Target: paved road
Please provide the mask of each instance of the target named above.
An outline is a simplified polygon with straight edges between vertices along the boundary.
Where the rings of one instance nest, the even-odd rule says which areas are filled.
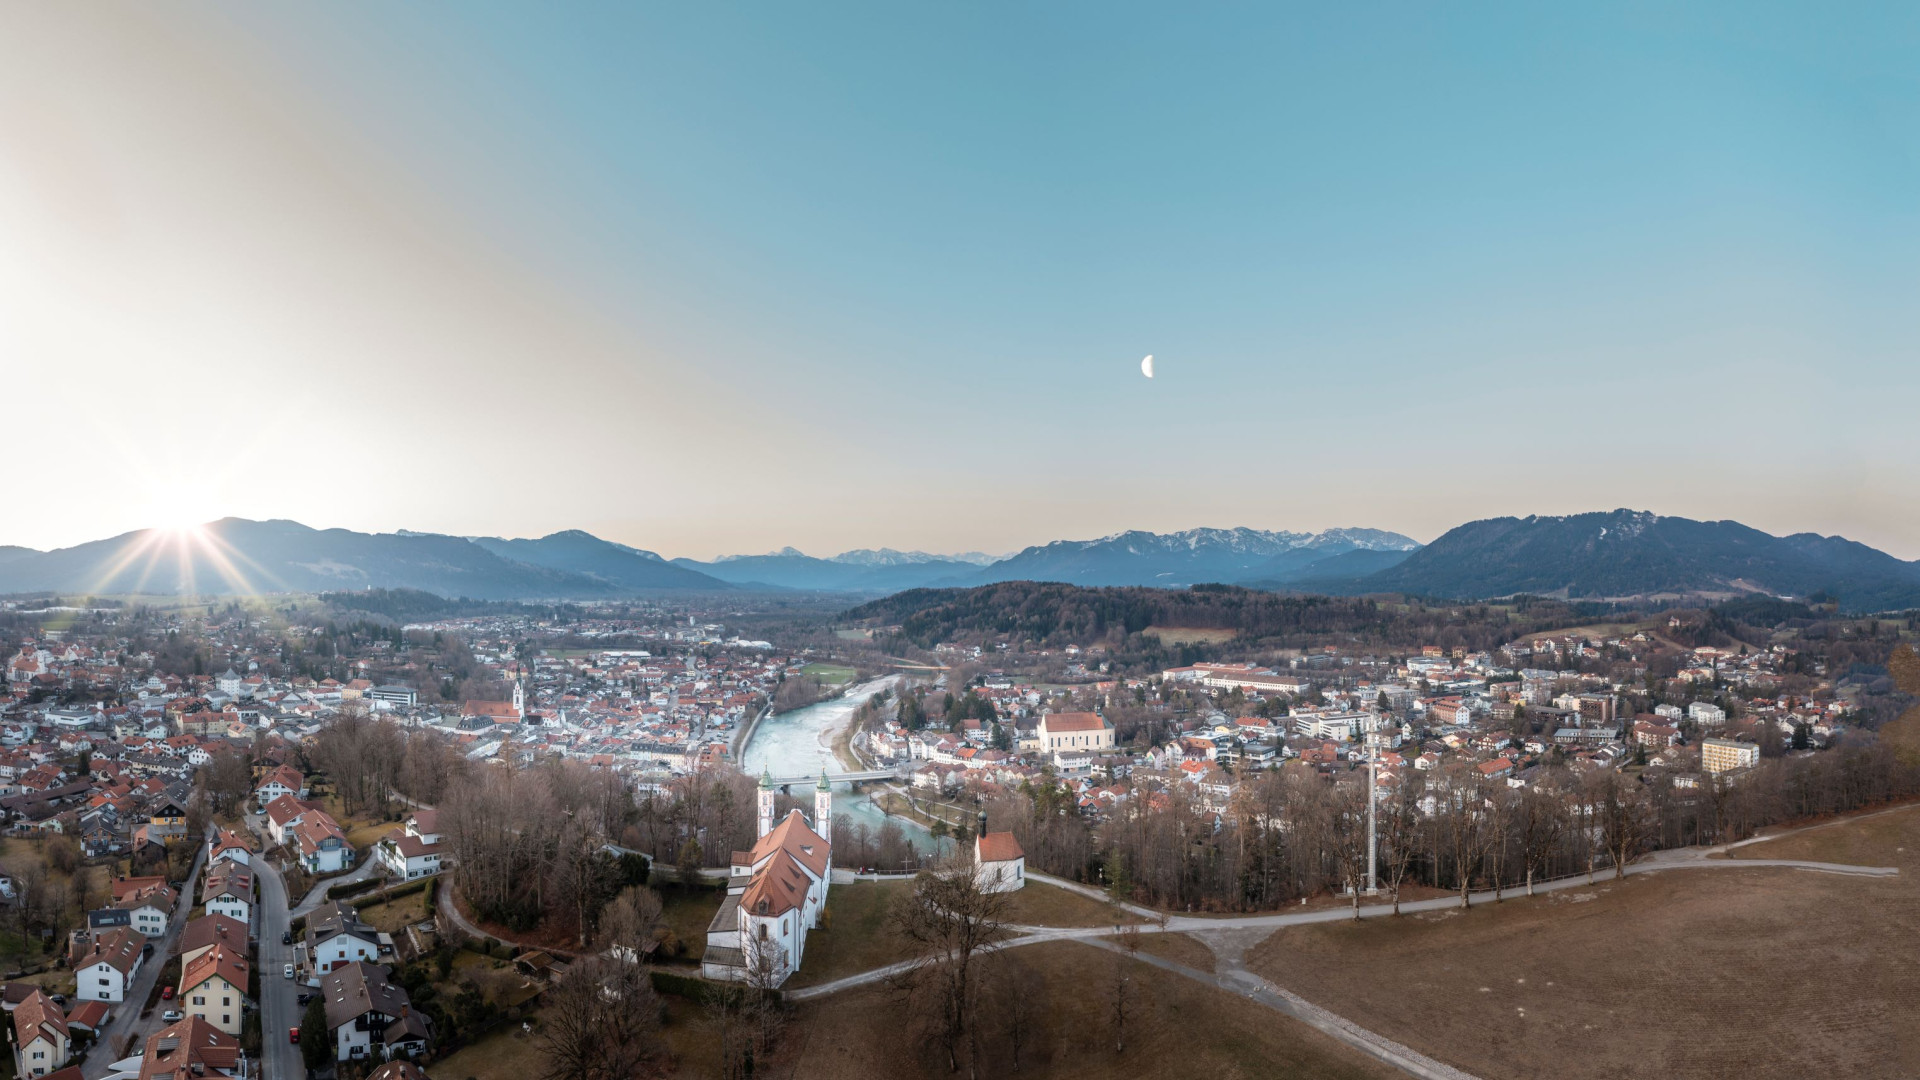
[[[283,976],[284,965],[292,961],[293,947],[282,943],[282,934],[287,931],[291,920],[284,879],[265,857],[255,860],[260,887],[258,952],[262,993],[262,1028],[265,1075],[270,1080],[305,1080],[306,1071],[299,1047],[290,1043],[287,1031],[299,1025],[303,1010],[296,1002],[302,987]]]
[[[169,920],[169,932],[164,938],[151,940],[155,952],[143,960],[131,990],[123,1002],[109,1006],[114,1016],[99,1032],[96,1043],[82,1067],[83,1078],[95,1080],[108,1074],[114,1059],[111,1048],[114,1037],[131,1034],[135,1039],[129,1045],[130,1051],[143,1046],[146,1038],[165,1025],[160,1019],[161,1014],[175,1006],[175,1002],[163,1002],[144,1020],[140,1014],[156,985],[160,972],[177,947],[186,922],[186,916],[193,906],[206,853],[205,842],[200,845],[186,881],[186,888]]]

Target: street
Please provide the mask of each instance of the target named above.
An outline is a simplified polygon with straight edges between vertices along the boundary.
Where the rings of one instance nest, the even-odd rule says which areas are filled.
[[[112,1050],[114,1037],[131,1034],[135,1038],[129,1045],[130,1054],[142,1048],[147,1037],[164,1026],[159,1016],[174,1003],[162,1002],[144,1022],[139,1016],[155,987],[160,973],[175,950],[194,902],[206,853],[205,842],[200,845],[185,883],[185,889],[169,919],[168,933],[164,938],[152,939],[153,953],[142,961],[125,1001],[110,1005],[113,1018],[101,1027],[95,1046],[81,1067],[85,1080],[95,1080],[108,1074],[115,1059]]]
[[[289,1042],[288,1031],[299,1025],[304,1010],[296,1002],[302,987],[294,980],[283,978],[284,965],[293,961],[293,947],[281,943],[292,919],[284,882],[278,871],[263,854],[253,860],[260,886],[258,958],[262,1000],[261,1009],[264,1075],[272,1080],[303,1080],[307,1075],[299,1047]],[[254,814],[248,821],[251,826],[259,816]],[[263,827],[256,829],[256,836],[265,831]]]

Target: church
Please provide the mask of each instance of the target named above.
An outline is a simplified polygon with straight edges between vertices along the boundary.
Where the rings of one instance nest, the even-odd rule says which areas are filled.
[[[770,774],[763,772],[758,792],[758,838],[751,852],[733,852],[727,897],[709,925],[701,973],[709,978],[739,981],[764,981],[766,988],[779,987],[803,962],[807,932],[819,925],[825,906],[831,874],[831,788],[824,770],[816,788],[814,816],[811,824],[799,809],[790,810],[784,819],[774,823],[775,792]]]

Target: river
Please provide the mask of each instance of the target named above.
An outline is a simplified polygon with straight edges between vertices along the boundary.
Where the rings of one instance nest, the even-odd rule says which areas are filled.
[[[754,731],[741,757],[743,771],[756,778],[768,771],[777,776],[818,775],[822,768],[830,772],[848,771],[846,766],[834,759],[831,747],[836,735],[847,726],[858,706],[874,695],[898,683],[899,676],[890,676],[855,686],[841,696],[764,719]],[[936,841],[924,827],[906,818],[885,816],[865,795],[855,795],[848,784],[839,781],[834,786],[834,815],[847,814],[856,824],[864,823],[877,832],[888,819],[900,825],[917,848],[926,852]],[[814,784],[795,788],[791,793],[810,803]]]

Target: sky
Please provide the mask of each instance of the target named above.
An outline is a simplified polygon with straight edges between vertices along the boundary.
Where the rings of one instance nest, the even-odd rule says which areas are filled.
[[[0,543],[58,547],[141,527],[240,516],[340,527],[522,536],[574,527],[671,556],[870,547],[996,551],[1129,529],[1379,527],[1426,539],[1473,518],[1633,508],[1845,536],[1920,559],[1920,8],[1910,4],[1474,5],[425,4],[109,4],[0,6],[0,400],[17,484],[0,520]]]

